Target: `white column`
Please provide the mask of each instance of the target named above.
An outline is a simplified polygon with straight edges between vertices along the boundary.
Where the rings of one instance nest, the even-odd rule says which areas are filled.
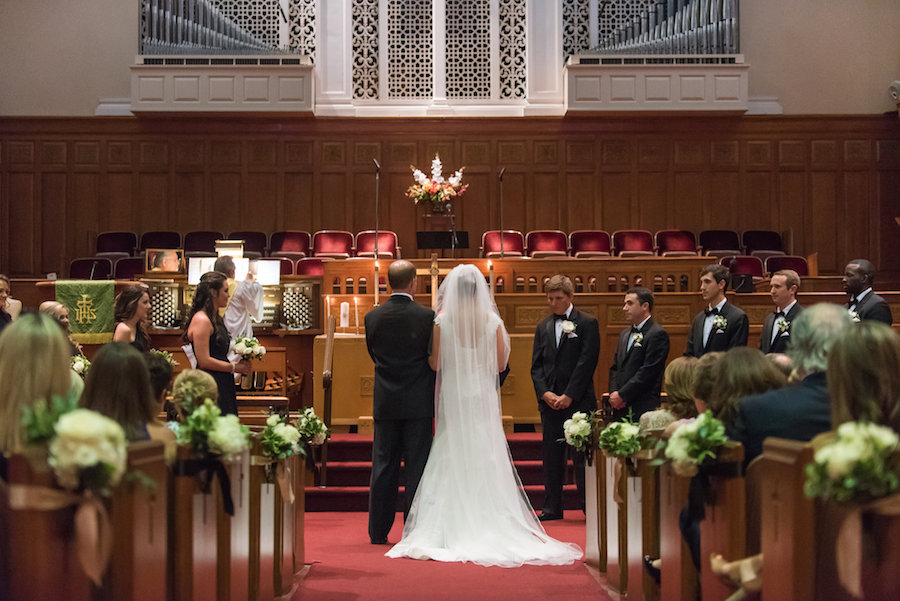
[[[319,0],[317,10],[318,18],[317,60],[315,65],[316,81],[316,115],[336,115],[353,114],[352,99],[352,29],[351,0]]]
[[[565,111],[564,100],[564,86],[562,48],[562,3],[531,0],[526,3],[526,35],[528,104],[541,114],[561,114]],[[525,115],[530,114],[529,107],[525,107]]]
[[[433,105],[442,113],[442,107],[447,107],[446,88],[446,9],[445,0],[434,0],[432,4],[433,10],[432,14],[433,42]],[[435,110],[429,110],[427,114],[436,114]]]

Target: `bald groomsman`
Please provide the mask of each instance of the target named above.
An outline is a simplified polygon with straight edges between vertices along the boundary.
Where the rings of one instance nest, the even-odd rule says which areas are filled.
[[[705,267],[701,273],[700,286],[701,296],[707,304],[706,308],[695,317],[687,341],[685,355],[699,358],[708,352],[725,351],[736,346],[746,346],[749,332],[749,321],[745,313],[739,308],[727,301],[725,294],[730,273],[727,268],[719,264],[712,264]]]
[[[770,282],[770,295],[776,307],[776,311],[767,315],[764,321],[759,348],[764,353],[785,353],[790,340],[791,324],[803,309],[796,298],[800,283],[800,278],[795,270],[781,270],[772,275]]]
[[[854,259],[846,267],[842,282],[845,291],[850,298],[847,305],[848,310],[855,321],[871,320],[880,321],[892,326],[892,313],[886,301],[880,296],[874,293],[873,288],[875,273],[875,266],[866,259]]]

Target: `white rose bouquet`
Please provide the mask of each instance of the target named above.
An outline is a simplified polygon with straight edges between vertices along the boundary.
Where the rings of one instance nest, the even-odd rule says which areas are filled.
[[[898,447],[898,435],[888,427],[868,423],[848,422],[838,427],[836,439],[819,449],[814,456],[814,462],[806,467],[807,478],[804,487],[805,494],[809,497],[815,497],[842,502],[869,500],[885,496],[899,490],[898,473],[900,466],[897,455]]]
[[[600,449],[604,451],[609,455],[617,457],[626,457],[631,455],[641,449],[641,443],[638,426],[632,422],[627,421],[611,423],[602,430],[600,434],[598,443]]]
[[[564,437],[564,441],[571,446],[578,452],[584,453],[586,461],[590,466],[595,445],[594,431],[596,420],[596,411],[587,413],[583,412],[574,412],[571,418],[565,420],[563,425]]]
[[[282,459],[294,454],[305,454],[305,450],[302,444],[300,431],[294,426],[288,423],[286,418],[277,414],[273,414],[266,420],[266,425],[261,434],[261,443],[263,454],[270,459]]]
[[[302,438],[309,444],[314,445],[319,445],[323,444],[328,434],[328,430],[324,422],[319,418],[311,407],[307,407],[300,415],[297,424],[297,428],[300,433]]]
[[[91,366],[91,362],[82,354],[71,356],[71,367],[73,371],[83,378],[85,378]]]
[[[666,445],[665,456],[672,460],[673,469],[680,476],[694,476],[698,471],[698,466],[708,458],[715,458],[719,448],[727,442],[724,426],[721,421],[713,417],[711,411],[707,411],[695,419],[687,422],[677,428]]]
[[[205,457],[211,454],[218,455],[224,460],[229,461],[235,459],[240,453],[249,448],[249,428],[241,424],[237,416],[233,415],[222,416],[220,410],[210,399],[206,399],[203,404],[192,407],[186,418],[179,426],[177,433],[178,444],[189,445],[198,456]]]
[[[238,336],[231,346],[231,351],[243,359],[261,359],[266,353],[266,348],[260,344],[256,337],[252,337]]]
[[[77,491],[89,490],[109,495],[111,487],[117,485],[126,469],[127,453],[125,432],[118,423],[98,413],[85,409],[74,409],[60,417],[55,427],[56,436],[50,444],[48,462],[53,469],[59,484],[68,490]]]

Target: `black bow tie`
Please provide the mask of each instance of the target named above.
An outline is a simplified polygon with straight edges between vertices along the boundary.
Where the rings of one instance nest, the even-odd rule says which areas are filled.
[[[711,308],[713,309],[709,309],[705,310],[705,315],[707,316],[714,315],[718,315],[720,311],[716,308]]]
[[[555,320],[567,320],[568,318],[569,317],[565,314],[554,314]]]
[[[634,333],[640,333],[640,328],[636,326],[633,325],[631,328],[631,332]]]
[[[858,301],[856,298],[852,298],[847,304],[848,309],[853,309],[858,305]]]
[[[787,317],[786,316],[785,312],[780,310],[776,312],[775,313],[775,317],[776,319],[780,317],[783,318]]]

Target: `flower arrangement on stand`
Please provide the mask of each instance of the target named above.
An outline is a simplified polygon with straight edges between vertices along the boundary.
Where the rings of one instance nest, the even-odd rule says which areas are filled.
[[[323,421],[319,418],[311,407],[307,407],[304,411],[300,413],[297,424],[297,428],[306,444],[313,445],[320,445],[324,443],[328,434],[328,429]]]
[[[678,427],[668,441],[665,448],[665,456],[672,461],[672,466],[675,473],[681,476],[693,476],[697,474],[699,465],[707,459],[715,458],[719,449],[727,442],[724,426],[721,421],[713,417],[711,411],[706,411],[695,419],[687,422]]]
[[[431,167],[431,178],[414,166],[410,166],[416,183],[409,187],[406,194],[417,205],[424,202],[432,213],[450,213],[452,208],[451,202],[453,198],[459,197],[466,191],[468,184],[461,184],[465,167],[460,168],[452,176],[445,180],[442,174],[443,167],[438,155],[434,157]]]
[[[84,379],[86,376],[91,366],[91,363],[84,354],[78,354],[71,357],[71,366],[72,370]]]
[[[577,451],[584,454],[586,465],[592,465],[593,456],[596,445],[595,429],[597,425],[597,415],[595,410],[588,413],[580,412],[574,412],[571,417],[563,423],[564,438],[563,440]]]

